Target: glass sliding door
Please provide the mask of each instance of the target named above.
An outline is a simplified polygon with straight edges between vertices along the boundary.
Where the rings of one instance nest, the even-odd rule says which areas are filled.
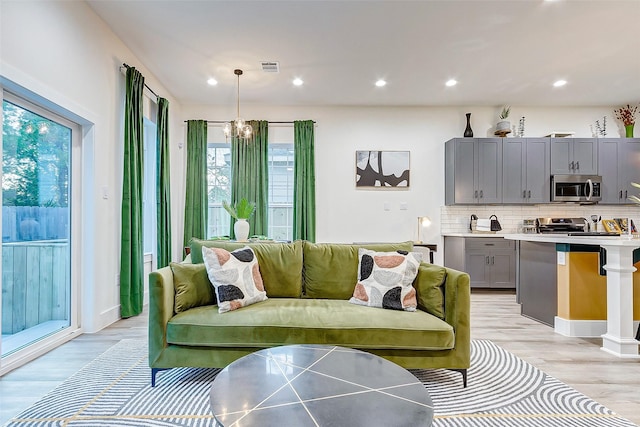
[[[71,284],[71,156],[74,134],[79,133],[77,125],[37,106],[5,93],[3,97],[3,135],[2,140],[3,158],[2,201],[2,336],[0,346],[2,359],[16,355],[33,344],[42,342],[75,324],[75,301]]]

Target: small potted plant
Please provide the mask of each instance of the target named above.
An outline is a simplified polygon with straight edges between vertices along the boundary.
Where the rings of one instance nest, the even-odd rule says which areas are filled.
[[[247,220],[253,213],[255,210],[255,203],[249,202],[246,198],[242,198],[233,205],[223,200],[223,207],[236,221],[234,224],[234,232],[236,240],[243,242],[248,240],[250,226]]]
[[[511,127],[510,123],[507,119],[510,113],[510,106],[504,106],[499,116],[500,122],[499,120],[496,126],[496,134],[503,136],[511,132]]]

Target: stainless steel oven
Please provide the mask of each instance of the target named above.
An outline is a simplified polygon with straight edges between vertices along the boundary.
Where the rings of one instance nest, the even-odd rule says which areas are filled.
[[[601,200],[601,186],[602,180],[601,176],[595,175],[553,175],[551,178],[551,202],[558,202],[596,203]]]

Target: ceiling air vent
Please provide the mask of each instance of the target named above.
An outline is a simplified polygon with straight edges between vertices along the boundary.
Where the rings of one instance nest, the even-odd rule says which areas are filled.
[[[263,72],[272,73],[279,73],[279,62],[269,61],[264,61],[262,62],[261,63]]]

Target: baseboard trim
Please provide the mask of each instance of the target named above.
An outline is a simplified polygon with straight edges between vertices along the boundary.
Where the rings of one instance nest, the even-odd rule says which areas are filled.
[[[591,338],[598,338],[607,333],[607,320],[572,320],[566,319],[556,316],[554,320],[554,331],[562,335],[570,337]],[[633,331],[637,331],[640,324],[640,321],[634,321]]]

